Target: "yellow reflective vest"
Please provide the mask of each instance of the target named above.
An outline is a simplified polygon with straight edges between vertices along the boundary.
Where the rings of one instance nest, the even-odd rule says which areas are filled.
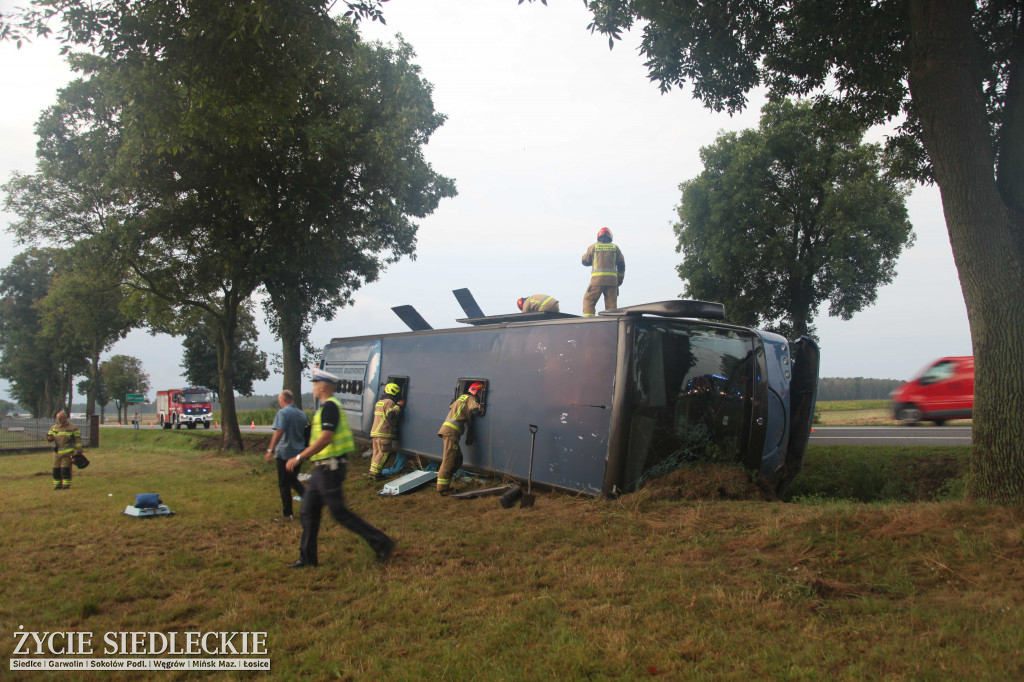
[[[336,397],[330,397],[327,402],[332,402],[337,405],[339,416],[337,428],[333,433],[333,439],[325,448],[310,458],[311,461],[343,456],[354,449],[354,439],[340,402]],[[311,428],[310,439],[310,444],[315,443],[323,432],[321,418],[323,406],[314,414]]]

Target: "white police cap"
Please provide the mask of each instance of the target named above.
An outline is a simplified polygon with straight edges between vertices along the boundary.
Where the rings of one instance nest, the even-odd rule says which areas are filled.
[[[317,367],[312,368],[312,381],[319,381],[336,383],[341,380],[335,375]]]

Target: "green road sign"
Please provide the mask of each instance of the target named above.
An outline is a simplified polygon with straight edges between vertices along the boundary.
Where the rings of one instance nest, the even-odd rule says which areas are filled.
[[[145,403],[145,396],[142,394],[126,394],[126,403]]]

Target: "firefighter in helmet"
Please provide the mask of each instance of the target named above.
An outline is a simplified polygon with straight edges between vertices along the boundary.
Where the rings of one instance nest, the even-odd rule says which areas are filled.
[[[535,294],[531,296],[517,299],[517,305],[520,310],[525,313],[532,312],[559,312],[559,302],[552,297],[544,294]]]
[[[392,441],[397,436],[398,424],[402,408],[405,404],[404,400],[397,399],[402,389],[397,383],[389,382],[384,386],[384,396],[375,404],[374,413],[374,419],[371,430],[372,457],[368,477],[375,482],[383,479],[382,471],[385,464],[392,452]]]
[[[438,433],[443,442],[443,455],[437,482],[438,493],[444,497],[453,493],[452,482],[454,474],[462,465],[463,459],[459,444],[461,437],[465,432],[467,445],[472,445],[474,441],[473,424],[472,417],[483,412],[477,397],[485,385],[480,382],[473,382],[462,396],[452,402],[445,420]]]
[[[583,309],[584,317],[596,316],[596,302],[604,295],[605,310],[616,309],[618,288],[624,280],[625,263],[624,258],[618,246],[612,243],[612,234],[608,227],[602,227],[597,234],[597,242],[591,245],[584,254],[582,260],[582,265],[592,267],[591,281],[584,295]]]
[[[79,428],[68,420],[67,413],[62,410],[56,414],[57,423],[50,428],[46,436],[46,440],[53,443],[54,453],[52,470],[53,490],[65,490],[71,488],[71,467],[73,455],[81,455],[82,451],[81,437]]]

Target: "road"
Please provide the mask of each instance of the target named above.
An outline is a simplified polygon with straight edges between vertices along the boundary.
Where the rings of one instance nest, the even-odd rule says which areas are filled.
[[[254,429],[251,425],[239,426],[243,434],[248,433],[273,433],[272,427],[268,425],[255,425]],[[104,424],[100,427],[107,429],[114,428],[129,429],[133,428],[131,424],[118,426],[115,422],[114,424]],[[156,431],[162,428],[158,425],[150,426],[147,424],[140,425],[140,430],[145,431]],[[211,431],[220,431],[219,423],[216,427],[212,427],[209,429],[205,429],[201,426],[197,426],[196,432]],[[188,431],[186,426],[182,426],[181,431]]]
[[[873,427],[867,426],[847,427],[837,426],[831,427],[815,426],[812,431],[810,439],[811,444],[830,445],[901,445],[906,446],[929,445],[967,446],[971,443],[971,426],[891,426]]]

